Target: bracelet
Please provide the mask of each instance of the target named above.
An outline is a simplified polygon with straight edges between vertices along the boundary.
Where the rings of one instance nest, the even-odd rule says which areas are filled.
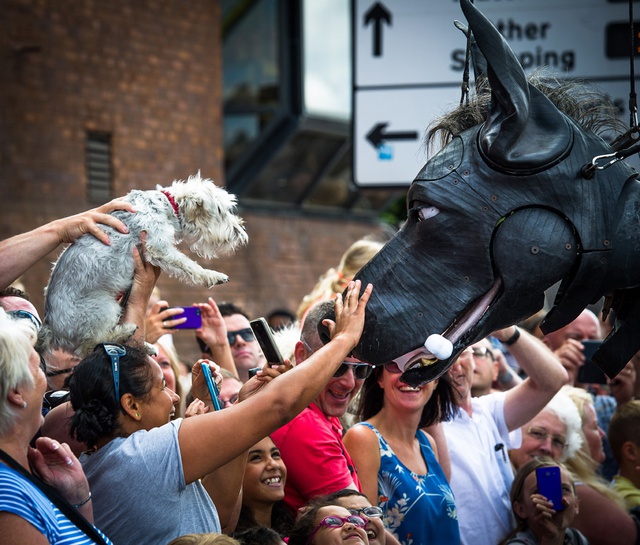
[[[72,505],[73,508],[77,509],[90,501],[92,497],[92,492],[90,491],[88,496],[84,500],[79,503],[75,504]]]
[[[507,339],[501,342],[503,345],[510,346],[516,343],[520,337],[521,336],[520,329],[516,326],[515,325],[515,330],[513,334]]]

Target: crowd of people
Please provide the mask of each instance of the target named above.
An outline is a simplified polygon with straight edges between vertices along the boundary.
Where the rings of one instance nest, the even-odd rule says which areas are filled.
[[[41,346],[38,335],[42,317],[25,292],[11,285],[44,255],[86,234],[109,244],[103,224],[125,233],[127,227],[108,213],[115,210],[135,211],[118,199],[99,208],[56,221],[0,243],[0,543],[201,545],[205,544],[376,545],[524,544],[629,545],[640,543],[640,387],[636,379],[640,360],[634,357],[617,377],[598,384],[580,382],[585,340],[602,340],[609,326],[588,309],[563,328],[546,336],[526,322],[502,329],[466,348],[447,372],[437,380],[414,387],[404,384],[396,362],[373,366],[350,355],[363,330],[366,304],[375,286],[361,286],[352,276],[382,245],[365,239],[349,246],[338,266],[324,274],[294,314],[281,308],[272,312],[274,334],[286,362],[279,366],[265,360],[249,323],[252,318],[239,304],[211,299],[195,303],[201,310],[202,326],[191,332],[203,355],[197,362],[183,362],[173,344],[174,327],[184,320],[157,291],[158,270],[134,252],[135,276],[122,318],[139,326],[126,343],[104,342],[82,358]],[[555,469],[560,505],[542,493],[541,471]],[[218,409],[205,382],[203,367],[209,368],[219,388]],[[323,322],[332,336],[325,345],[317,331]],[[333,309],[336,321],[322,320]]]

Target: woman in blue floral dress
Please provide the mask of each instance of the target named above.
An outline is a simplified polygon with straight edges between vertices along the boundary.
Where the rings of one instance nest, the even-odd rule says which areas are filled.
[[[367,378],[362,388],[358,416],[362,422],[350,428],[344,438],[344,443],[356,466],[362,489],[373,505],[378,505],[383,509],[385,527],[404,545],[449,545],[460,541],[456,508],[453,494],[435,453],[435,441],[422,429],[449,418],[453,409],[453,390],[446,376],[416,388],[411,387],[399,381],[400,369],[392,362],[378,368]]]

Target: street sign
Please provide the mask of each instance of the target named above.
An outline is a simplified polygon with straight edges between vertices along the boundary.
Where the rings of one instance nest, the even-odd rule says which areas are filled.
[[[423,139],[426,127],[436,115],[459,104],[466,43],[465,35],[453,25],[453,20],[467,23],[457,0],[352,0],[353,33],[353,149],[354,181],[361,186],[381,186],[409,185],[426,160]],[[621,53],[631,45],[619,42],[629,37],[628,4],[602,0],[476,0],[475,4],[502,32],[528,73],[543,65],[558,75],[586,79],[614,88],[625,109],[628,104],[629,57]],[[628,113],[622,112],[623,120],[628,123]]]

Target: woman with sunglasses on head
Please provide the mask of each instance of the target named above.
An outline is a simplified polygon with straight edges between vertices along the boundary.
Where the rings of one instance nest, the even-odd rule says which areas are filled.
[[[450,544],[459,542],[458,522],[453,494],[435,453],[435,443],[422,429],[449,418],[454,408],[453,390],[446,376],[417,387],[411,387],[400,381],[401,371],[395,362],[390,362],[375,369],[374,373],[366,379],[362,389],[358,411],[359,423],[349,429],[344,438],[344,443],[355,464],[364,492],[371,503],[382,507],[386,528],[402,543]]]
[[[337,505],[320,505],[310,506],[296,521],[289,537],[288,545],[337,545],[341,543],[347,543],[351,545],[369,545],[369,541],[365,530],[367,522],[364,518],[353,514],[345,508]]]
[[[332,338],[307,365],[291,369],[289,365],[263,369],[243,387],[238,403],[231,407],[185,419],[169,421],[179,398],[165,386],[160,366],[137,346],[100,345],[80,363],[70,380],[71,401],[74,411],[71,432],[91,449],[81,459],[93,491],[96,520],[107,527],[115,542],[157,545],[188,533],[220,532],[223,526],[232,531],[235,522],[233,515],[249,448],[301,411],[317,394],[357,343],[363,327],[365,307],[372,289],[369,285],[360,297],[360,282],[352,282],[343,298],[335,298],[336,321],[327,323]],[[145,305],[160,271],[138,260],[130,304],[137,290],[138,323],[144,323]],[[211,401],[201,368],[211,363],[200,359],[193,367],[193,394],[199,399]],[[217,489],[220,502],[212,501],[199,479],[209,479],[207,490]]]
[[[47,381],[34,347],[37,333],[35,325],[29,320],[19,316],[10,317],[0,308],[0,544],[26,543],[36,545],[63,543],[70,544],[111,543],[92,526],[93,516],[89,484],[79,462],[68,446],[46,437],[37,438],[33,449],[29,443],[43,423],[42,403]],[[53,488],[47,489],[45,482]]]

